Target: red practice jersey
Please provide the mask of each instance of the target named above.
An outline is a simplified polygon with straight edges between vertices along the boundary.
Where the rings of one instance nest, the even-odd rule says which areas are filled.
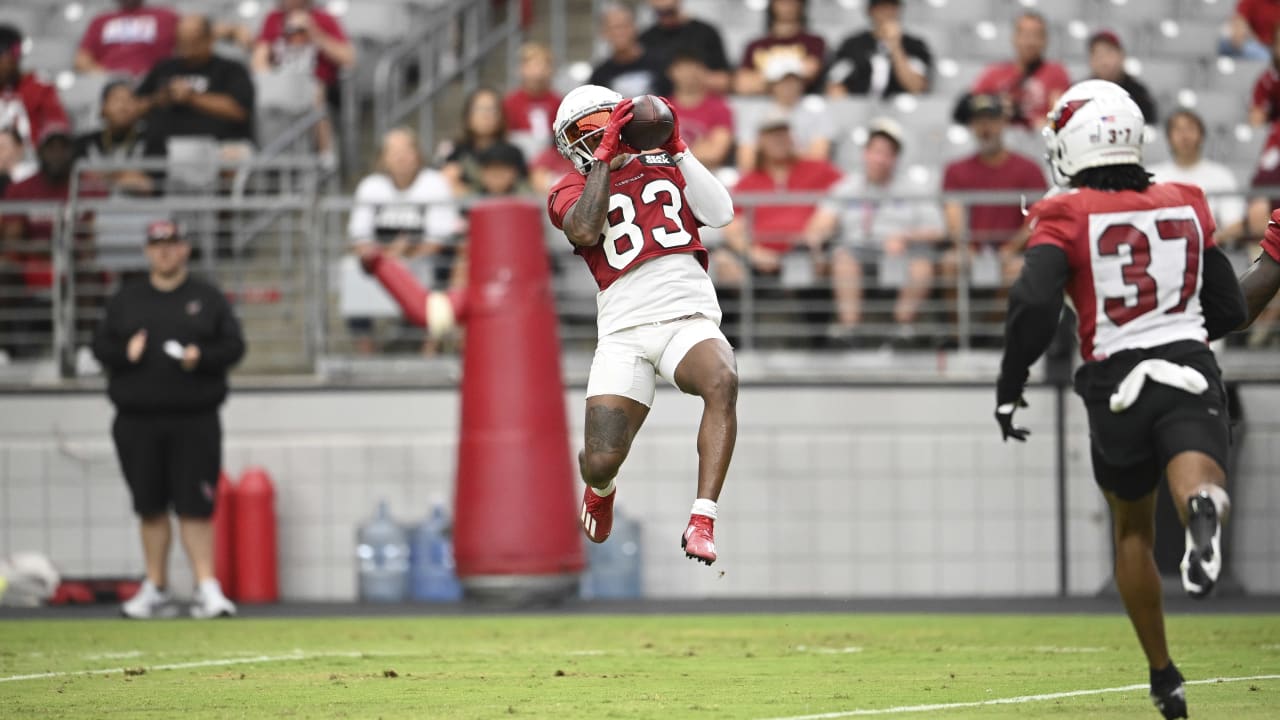
[[[1280,208],[1272,213],[1261,243],[1262,250],[1275,261],[1280,263]]]
[[[630,270],[656,257],[680,253],[694,253],[704,269],[708,266],[708,255],[699,238],[698,223],[684,197],[685,180],[670,157],[664,154],[638,155],[620,169],[612,172],[607,222],[599,243],[588,247],[577,247],[574,252],[585,259],[601,291],[605,290]],[[572,172],[559,180],[550,191],[548,205],[549,218],[557,229],[563,229],[564,216],[582,195],[586,179],[581,173]]]
[[[1202,189],[1178,183],[1158,183],[1143,192],[1126,191],[1110,192],[1087,189],[1075,190],[1040,201],[1031,210],[1032,233],[1027,246],[1052,245],[1066,252],[1071,274],[1065,289],[1078,314],[1082,357],[1087,361],[1102,360],[1123,350],[1154,347],[1182,340],[1208,341],[1199,298],[1204,252],[1214,246],[1215,226]]]

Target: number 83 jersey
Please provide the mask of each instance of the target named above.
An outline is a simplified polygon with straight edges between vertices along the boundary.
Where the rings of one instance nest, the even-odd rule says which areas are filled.
[[[1031,210],[1029,247],[1052,245],[1065,251],[1071,272],[1065,289],[1078,314],[1081,351],[1084,361],[1099,361],[1127,349],[1149,348],[1185,340],[1208,342],[1199,296],[1204,252],[1214,246],[1215,225],[1201,189],[1178,183],[1158,183],[1143,192],[1077,189],[1039,201]]]
[[[708,255],[698,236],[699,223],[684,197],[685,180],[671,158],[665,154],[635,155],[625,166],[611,172],[608,211],[598,244],[575,248],[575,253],[584,258],[598,286],[598,334],[602,336],[629,327],[701,313],[718,324],[722,315],[712,283],[707,273]],[[562,229],[564,217],[582,195],[586,177],[574,171],[560,180],[550,191],[548,202],[549,217],[557,229]]]

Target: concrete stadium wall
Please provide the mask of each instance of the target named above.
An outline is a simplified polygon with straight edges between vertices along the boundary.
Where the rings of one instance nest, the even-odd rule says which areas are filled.
[[[1032,407],[1019,416],[1036,431],[1027,445],[1002,445],[991,417],[991,392],[988,388],[800,387],[753,386],[742,389],[738,451],[722,501],[717,536],[721,558],[711,570],[686,560],[677,544],[694,492],[699,401],[664,388],[619,479],[618,511],[642,520],[646,595],[657,597],[802,596],[1001,596],[1054,594],[1058,581],[1052,390],[1036,389],[1028,397]],[[277,483],[282,593],[289,599],[349,600],[355,596],[354,528],[385,498],[399,521],[420,520],[435,499],[452,497],[458,399],[451,390],[257,391],[236,391],[222,414],[226,433],[225,466],[235,474],[251,463],[266,466]],[[107,432],[113,411],[100,393],[70,393],[0,395],[0,555],[19,550],[46,551],[66,574],[137,574],[142,568],[134,521]],[[1280,592],[1280,491],[1274,486],[1280,464],[1280,388],[1259,385],[1245,391],[1250,424],[1237,486],[1235,562],[1247,587],[1258,592]],[[1068,397],[1070,434],[1068,499],[1070,593],[1093,594],[1111,572],[1106,510],[1092,482],[1082,407]],[[566,392],[575,449],[581,434],[581,390]],[[184,561],[175,560],[173,585],[180,592],[191,585]]]

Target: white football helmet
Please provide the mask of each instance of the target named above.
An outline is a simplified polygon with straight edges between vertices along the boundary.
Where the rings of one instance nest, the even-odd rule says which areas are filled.
[[[597,137],[603,130],[613,109],[623,98],[619,93],[599,85],[583,85],[569,92],[560,103],[553,125],[554,140],[559,153],[572,162],[579,172],[585,174],[594,160],[593,152],[597,143],[587,143],[588,138]]]
[[[1145,122],[1142,112],[1126,91],[1117,84],[1102,80],[1088,80],[1073,85],[1058,100],[1051,112],[1043,132],[1047,149],[1047,156],[1056,184],[1067,188],[1073,176],[1084,169],[1110,165],[1141,164]]]

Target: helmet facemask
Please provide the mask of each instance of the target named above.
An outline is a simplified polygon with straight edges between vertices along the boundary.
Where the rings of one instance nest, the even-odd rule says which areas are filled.
[[[577,118],[570,122],[556,135],[555,141],[560,154],[573,163],[578,172],[585,174],[595,159],[593,154],[601,141],[603,132],[616,103],[609,103],[588,109]]]

